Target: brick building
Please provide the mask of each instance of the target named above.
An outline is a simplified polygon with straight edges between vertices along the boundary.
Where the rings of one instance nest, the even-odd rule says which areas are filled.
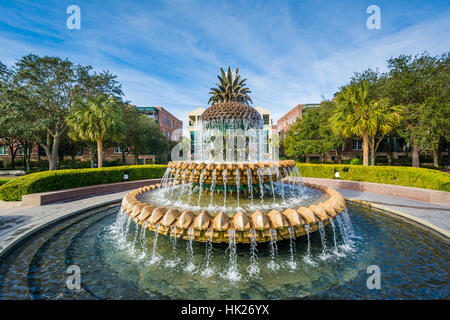
[[[339,153],[341,160],[348,160],[356,157],[362,159],[363,155],[362,139],[348,139],[338,151],[333,149],[323,154],[307,154],[305,158],[307,162],[333,162],[337,161],[337,153]],[[387,135],[380,144],[375,155],[378,160],[385,159],[386,163],[389,155],[394,159],[399,160],[406,160],[411,157],[411,151],[409,146],[402,137]],[[277,121],[277,130],[280,136],[280,140],[284,139],[289,128],[294,124],[297,119],[302,119],[303,114],[308,111],[308,109],[321,106],[318,104],[298,104],[284,115]],[[444,161],[448,161],[448,150],[446,149],[441,152]],[[389,153],[388,152],[389,145],[391,149]],[[426,155],[426,153],[422,153],[422,155]]]
[[[181,140],[183,135],[174,136],[175,130],[180,129],[182,130],[183,125],[182,121],[177,118],[161,106],[149,107],[142,107],[132,106],[138,111],[155,120],[158,125],[161,132],[166,136],[168,140]],[[122,150],[117,146],[113,147],[104,148],[103,153],[103,157],[104,161],[122,160]],[[11,162],[11,152],[8,148],[8,146],[4,144],[0,137],[0,162],[3,162],[3,167],[7,163]],[[31,161],[47,160],[46,154],[42,147],[36,145],[32,148],[31,157]],[[75,160],[90,161],[90,154],[87,148],[78,150]],[[156,157],[155,155],[140,155],[137,163],[151,163],[155,161]],[[59,160],[72,160],[71,156],[61,146],[60,151]],[[126,164],[136,164],[136,160],[134,155],[131,151],[125,158]],[[20,146],[19,147],[16,154],[16,160],[21,160],[22,158],[23,152]]]

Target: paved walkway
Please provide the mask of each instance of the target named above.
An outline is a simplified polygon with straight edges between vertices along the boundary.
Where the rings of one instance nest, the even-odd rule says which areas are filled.
[[[17,206],[5,207],[0,207],[0,253],[5,249],[14,244],[21,236],[38,229],[44,227],[56,219],[60,219],[68,215],[94,207],[102,203],[109,203],[119,201],[128,191],[109,194],[86,198],[69,202],[65,202],[33,207],[23,207]]]
[[[410,199],[373,193],[338,188],[337,190],[348,200],[357,200],[371,203],[375,207],[395,212],[402,212],[408,215],[422,220],[440,228],[450,234],[450,207],[445,205],[429,203]]]
[[[68,215],[82,211],[96,206],[102,203],[106,204],[121,200],[127,191],[97,196],[74,201],[58,203],[35,207],[18,207],[17,203],[13,206],[6,206],[0,207],[0,253],[5,249],[17,242],[19,238],[28,233],[44,227],[56,219],[60,219]],[[405,213],[408,215],[440,228],[445,232],[450,233],[450,207],[403,198],[372,193],[343,189],[338,189],[346,199],[371,202],[372,206]]]

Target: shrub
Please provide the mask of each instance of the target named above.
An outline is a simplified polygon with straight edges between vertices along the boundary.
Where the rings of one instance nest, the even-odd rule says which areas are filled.
[[[356,158],[352,158],[349,164],[352,165],[362,165],[362,163],[363,163],[361,159],[354,157]]]
[[[39,172],[27,175],[13,180],[6,183],[0,187],[0,199],[7,201],[20,201],[23,195],[44,192],[108,183],[122,182],[125,172],[129,177],[129,181],[157,178],[161,178],[166,170],[167,166],[163,165],[141,165],[137,166],[125,166],[104,168],[86,169],[74,169],[50,171]]]
[[[341,179],[346,180],[361,181],[388,184],[407,186],[419,188],[431,189],[445,191],[450,191],[450,175],[440,171],[430,169],[420,168],[394,166],[373,166],[339,165],[327,165],[303,164],[297,164],[300,174],[304,177],[313,177],[334,179],[335,170],[339,171]]]
[[[9,178],[0,178],[0,186],[6,183],[12,179]]]

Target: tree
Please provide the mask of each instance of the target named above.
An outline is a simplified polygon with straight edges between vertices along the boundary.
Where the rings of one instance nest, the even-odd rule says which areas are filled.
[[[98,163],[98,167],[102,167],[103,159],[103,141],[108,137],[118,141],[125,132],[125,126],[123,122],[123,111],[117,99],[102,95],[98,95],[85,100],[81,99],[76,100],[69,115],[67,117],[67,122],[71,130],[70,134],[72,137],[97,143]]]
[[[168,145],[167,140],[159,130],[159,128],[155,121],[140,113],[132,107],[127,104],[123,104],[124,120],[126,131],[122,138],[118,144],[122,153],[122,163],[125,163],[126,156],[132,152],[135,157],[135,161],[137,164],[139,155],[148,154],[159,154],[168,149]]]
[[[39,132],[39,128],[35,124],[32,114],[27,113],[26,111],[30,104],[30,102],[24,89],[14,81],[14,70],[8,68],[0,62],[0,113],[3,117],[0,117],[0,138],[7,143],[11,157],[11,166],[15,169],[15,160],[19,147],[23,152],[24,164],[29,171],[30,169],[30,159],[32,147],[36,144],[35,136]]]
[[[252,103],[252,101],[248,94],[252,92],[247,88],[245,83],[247,80],[247,78],[240,80],[239,69],[237,68],[233,73],[230,68],[229,66],[226,74],[222,67],[220,68],[222,76],[218,75],[219,83],[216,83],[217,87],[215,88],[211,88],[209,93],[211,96],[208,103],[235,102],[240,102],[246,104]]]
[[[28,97],[27,108],[25,112],[33,116],[34,127],[41,129],[34,139],[44,148],[49,161],[49,170],[57,170],[58,151],[63,135],[68,129],[66,118],[75,99],[99,94],[114,95],[120,96],[122,93],[120,87],[112,75],[107,72],[90,74],[92,67],[88,66],[73,65],[68,59],[64,60],[60,58],[47,56],[41,57],[31,54],[21,58],[16,64],[14,81],[23,88]]]
[[[342,146],[343,140],[342,136],[333,133],[329,120],[335,108],[335,104],[330,101],[323,101],[318,108],[312,108],[305,112],[302,119],[298,119],[288,132],[283,142],[285,149],[285,153],[289,156],[301,157],[311,153],[321,153],[323,163],[325,153],[333,149],[335,150],[338,162],[340,162],[340,157],[339,148]]]
[[[386,92],[392,102],[403,106],[405,111],[403,120],[398,131],[403,138],[412,146],[412,166],[419,167],[419,150],[432,150],[436,164],[437,160],[437,150],[440,138],[449,136],[449,90],[448,86],[450,78],[449,53],[438,56],[431,56],[426,52],[420,55],[413,56],[409,55],[403,55],[388,60],[389,76]]]
[[[398,106],[392,106],[387,99],[382,99],[376,100],[374,94],[369,91],[370,84],[367,80],[351,83],[343,88],[336,96],[338,106],[335,111],[332,120],[334,129],[342,132],[343,136],[348,138],[354,136],[363,138],[363,165],[369,165],[369,148],[372,148],[372,165],[375,165],[375,153],[382,138],[396,126],[401,118],[401,108]],[[377,134],[382,137],[375,143]]]

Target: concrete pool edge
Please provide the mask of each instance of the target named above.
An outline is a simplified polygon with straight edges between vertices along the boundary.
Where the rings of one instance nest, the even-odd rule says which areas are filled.
[[[43,222],[21,232],[17,229],[13,230],[9,233],[2,235],[2,238],[0,241],[6,241],[6,245],[0,248],[0,260],[7,256],[14,248],[22,243],[40,231],[61,221],[66,219],[86,212],[100,207],[110,205],[116,203],[119,205],[121,200],[121,196],[120,198],[105,201],[92,205],[73,211],[67,212],[50,220]],[[2,239],[7,237],[8,236],[12,237],[9,239]]]
[[[386,206],[381,205],[368,201],[357,199],[349,198],[345,198],[345,200],[354,203],[370,208],[373,208],[388,212],[415,222],[431,230],[436,232],[440,235],[446,237],[444,238],[450,239],[450,232],[447,231],[433,224],[422,219],[398,210],[393,209]]]

